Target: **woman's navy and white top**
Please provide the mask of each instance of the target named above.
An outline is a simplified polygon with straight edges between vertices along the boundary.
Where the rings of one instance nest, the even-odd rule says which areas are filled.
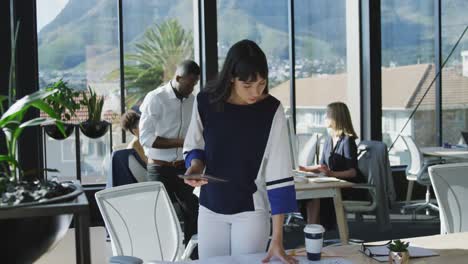
[[[270,95],[263,100],[250,105],[236,105],[224,102],[223,111],[216,111],[213,104],[209,104],[208,93],[199,93],[195,102],[191,121],[184,145],[185,165],[189,167],[192,159],[200,159],[204,161],[206,166],[205,174],[227,179],[227,183],[210,183],[201,187],[200,204],[212,211],[222,214],[234,214],[249,211],[271,209],[272,214],[281,214],[297,211],[294,180],[291,174],[291,164],[287,133],[286,121],[283,108],[278,100]]]

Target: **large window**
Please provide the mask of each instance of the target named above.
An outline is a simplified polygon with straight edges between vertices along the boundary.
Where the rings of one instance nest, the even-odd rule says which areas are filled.
[[[121,136],[118,124],[120,112],[120,91],[119,78],[112,77],[114,71],[119,69],[118,28],[118,1],[110,0],[58,0],[54,1],[44,0],[37,0],[37,20],[39,75],[40,87],[42,89],[62,78],[69,86],[76,90],[85,91],[88,87],[92,87],[98,95],[105,98],[102,118],[114,124],[112,132],[114,142],[118,143]],[[81,175],[83,184],[105,183],[110,156],[110,139],[109,134],[99,139],[91,139],[81,134],[80,138],[81,156]],[[73,133],[68,139],[59,141],[46,137],[46,152],[47,166],[59,170],[61,179],[76,179],[75,137]],[[87,110],[83,107],[70,122],[77,124],[87,119]]]
[[[393,143],[419,101],[423,100],[415,114],[403,131],[403,135],[411,135],[420,146],[429,146],[437,144],[435,121],[435,86],[431,87],[426,97],[422,99],[423,95],[430,85],[435,76],[434,59],[434,1],[418,0],[411,1],[399,0],[382,0],[381,5],[382,19],[381,23],[382,49],[382,125],[383,141],[389,146]],[[390,161],[392,165],[409,164],[409,156],[404,142],[399,138],[390,152]]]
[[[181,0],[151,0],[145,1],[123,0],[123,20],[125,77],[126,109],[137,109],[142,100],[147,93],[173,78],[176,65],[184,59],[194,59],[194,39],[193,28],[194,20],[193,1]]]
[[[464,142],[461,137],[460,131],[468,131],[468,34],[465,34],[447,62],[442,72],[442,131],[443,141],[452,144],[464,143],[468,145],[468,142]],[[468,24],[468,19],[465,11],[468,7],[468,2],[464,0],[452,0],[450,1],[442,1],[442,60],[445,61],[465,28]]]
[[[345,0],[326,1],[318,0],[299,0],[294,2],[295,6],[295,55],[296,64],[295,68],[296,100],[296,130],[299,142],[300,149],[313,133],[318,133],[323,136],[327,136],[327,131],[324,122],[326,107],[329,103],[340,101],[346,103],[351,110],[354,126],[359,132],[359,120],[355,117],[359,115],[359,88],[349,82],[351,78],[360,78],[356,75],[348,74],[348,60],[347,51],[349,45],[358,45],[359,35],[352,32],[347,32],[347,22],[351,23],[356,22],[356,30],[358,30],[358,16],[353,16],[351,5],[357,1],[349,1],[348,6]],[[355,65],[359,65],[358,60]]]
[[[120,83],[120,59],[124,59],[125,93],[125,110],[132,108],[138,111],[138,106],[147,93],[173,77],[177,63],[185,59],[193,59],[193,1],[179,0],[136,1],[122,0],[123,42],[124,58],[119,57],[118,1],[112,0],[93,1],[61,0],[52,1],[44,0],[37,0],[38,20],[38,38],[40,87],[43,88],[60,79],[65,80],[73,89],[84,91],[89,85],[101,96],[105,98],[103,118],[113,124],[113,146],[110,146],[110,139],[108,135],[98,139],[89,139],[81,133],[81,176],[84,184],[105,183],[110,162],[110,148],[117,149],[123,147],[120,123],[121,104]],[[75,167],[75,137],[60,141],[47,138],[47,167],[60,169],[62,179],[72,179],[76,178]],[[73,122],[78,123],[86,120],[86,109],[81,109]],[[127,142],[131,134],[127,133]]]
[[[219,67],[221,67],[228,50],[235,43],[244,39],[249,39],[255,41],[265,53],[267,57],[269,68],[269,87],[270,93],[279,99],[289,114],[290,105],[289,86],[289,55],[288,50],[289,46],[288,37],[288,0],[264,1],[236,0],[217,0],[218,49]]]

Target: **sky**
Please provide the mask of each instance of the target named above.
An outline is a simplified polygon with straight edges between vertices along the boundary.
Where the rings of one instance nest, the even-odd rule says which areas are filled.
[[[60,12],[69,1],[70,0],[37,0],[37,27],[38,33],[45,26],[53,20]]]

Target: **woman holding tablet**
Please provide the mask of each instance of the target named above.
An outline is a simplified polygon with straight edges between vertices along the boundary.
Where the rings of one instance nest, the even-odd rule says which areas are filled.
[[[265,55],[255,42],[248,40],[243,40],[233,45],[229,50],[222,69],[217,80],[209,84],[203,91],[199,93],[195,102],[192,118],[184,144],[184,152],[188,175],[204,173],[229,181],[227,182],[208,182],[204,180],[184,180],[193,187],[201,186],[198,225],[199,255],[200,259],[217,256],[266,252],[270,229],[270,209],[273,220],[273,231],[271,243],[264,261],[269,261],[271,257],[276,257],[285,263],[298,263],[295,259],[285,253],[283,246],[283,227],[284,214],[297,211],[294,182],[291,172],[291,164],[284,111],[279,101],[268,93],[268,67]]]

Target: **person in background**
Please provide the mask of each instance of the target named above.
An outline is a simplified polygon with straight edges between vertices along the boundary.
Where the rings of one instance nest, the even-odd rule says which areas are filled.
[[[329,177],[334,177],[356,183],[365,181],[364,177],[360,172],[358,168],[357,157],[357,147],[355,141],[357,136],[353,127],[349,110],[345,103],[339,102],[335,102],[328,105],[325,120],[329,135],[325,141],[320,161],[318,165],[305,167],[300,166],[300,170],[317,173],[321,173]],[[316,224],[321,223],[327,229],[333,229],[336,224],[336,220],[334,207],[332,199],[328,198],[324,199],[313,199],[306,202],[307,224]],[[352,196],[362,196],[362,193],[351,190],[342,190],[342,195],[345,200],[355,199]]]
[[[122,128],[126,131],[130,132],[134,137],[133,138],[129,143],[127,147],[127,149],[134,149],[137,153],[141,160],[145,162],[146,165],[148,161],[148,160],[146,156],[145,155],[144,150],[139,141],[139,127],[140,115],[134,111],[132,110],[128,110],[121,118],[121,122]]]
[[[294,181],[291,175],[291,163],[287,135],[286,120],[284,110],[279,101],[268,93],[268,68],[266,56],[254,41],[244,40],[233,45],[228,52],[222,69],[217,79],[198,94],[184,147],[187,175],[204,173],[226,179],[227,183],[208,182],[204,180],[184,180],[193,187],[201,186],[198,224],[199,258],[203,259],[216,256],[257,253],[266,251],[270,232],[270,208],[273,221],[273,231],[270,245],[263,262],[268,262],[272,258],[278,258],[284,263],[297,263],[296,259],[286,254],[283,245],[283,228],[284,214],[297,211]]]
[[[180,205],[184,221],[184,243],[187,244],[191,237],[197,233],[198,199],[193,193],[193,188],[185,184],[183,180],[178,177],[179,174],[184,174],[185,170],[182,149],[192,113],[194,98],[192,94],[194,87],[198,82],[201,68],[193,61],[185,60],[178,65],[174,76],[170,81],[148,93],[140,106],[141,116],[139,127],[140,131],[140,142],[148,158],[147,173],[148,181],[159,181],[163,183],[172,201]]]

